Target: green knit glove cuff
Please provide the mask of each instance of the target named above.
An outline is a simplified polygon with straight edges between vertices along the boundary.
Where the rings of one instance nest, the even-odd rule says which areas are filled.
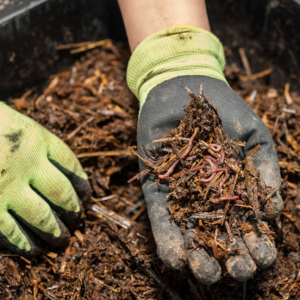
[[[190,26],[180,26],[166,29],[156,33],[145,39],[134,51],[130,59],[127,71],[127,82],[130,89],[140,101],[140,108],[143,106],[148,94],[154,87],[163,82],[178,76],[193,75],[203,75],[219,79],[227,83],[223,73],[225,65],[225,60],[223,47],[218,38],[213,34],[203,29]]]

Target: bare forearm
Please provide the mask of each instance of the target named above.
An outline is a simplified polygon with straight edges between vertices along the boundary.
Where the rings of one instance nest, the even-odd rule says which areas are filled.
[[[126,29],[131,51],[133,51],[144,39],[152,34],[164,29],[171,27],[185,25],[199,27],[210,31],[210,28],[206,10],[205,1],[203,0],[126,0],[118,0],[121,10]]]

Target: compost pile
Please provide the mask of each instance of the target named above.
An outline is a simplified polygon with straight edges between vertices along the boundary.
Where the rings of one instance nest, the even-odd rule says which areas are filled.
[[[138,103],[127,89],[125,74],[129,53],[125,47],[112,44],[109,40],[96,43],[86,43],[64,46],[62,51],[81,52],[95,46],[102,47],[83,53],[66,72],[51,75],[48,86],[41,92],[34,89],[28,91],[21,97],[10,102],[14,108],[31,117],[65,141],[76,154],[88,175],[93,191],[92,203],[84,204],[84,212],[80,223],[76,229],[71,231],[72,236],[69,246],[65,249],[49,248],[45,254],[32,260],[13,255],[6,248],[0,251],[0,299],[176,299],[176,292],[184,299],[242,299],[243,285],[226,275],[217,283],[211,286],[202,285],[194,279],[187,268],[180,272],[169,270],[157,257],[141,189],[138,182],[127,183],[138,171],[137,159],[128,151],[128,147],[136,145],[136,127],[138,111]],[[285,205],[281,214],[271,226],[278,251],[276,262],[268,269],[257,272],[255,276],[247,282],[247,299],[298,299],[300,295],[300,186],[299,182],[300,160],[300,98],[298,94],[289,92],[287,84],[285,90],[270,88],[262,77],[271,73],[268,71],[246,77],[243,68],[231,62],[226,66],[225,75],[230,84],[257,113],[272,133],[279,157],[283,177],[281,191]],[[232,158],[233,152],[227,157]]]
[[[216,258],[220,257],[219,251],[225,255],[236,249],[229,250],[217,236],[226,233],[227,247],[233,240],[233,234],[239,235],[250,232],[251,228],[243,221],[248,217],[256,220],[261,230],[270,235],[270,231],[262,221],[264,206],[275,193],[276,189],[269,187],[261,180],[259,171],[254,167],[252,156],[261,146],[257,145],[247,156],[244,161],[240,161],[238,157],[240,146],[245,146],[245,144],[229,137],[224,132],[221,120],[216,109],[203,94],[203,86],[201,83],[198,98],[186,87],[191,100],[188,106],[184,108],[185,115],[179,123],[178,127],[169,131],[161,138],[151,142],[162,144],[153,151],[150,156],[143,145],[141,149],[157,162],[153,163],[146,159],[142,159],[148,167],[133,178],[139,178],[151,172],[157,175],[157,185],[161,180],[169,182],[170,193],[166,196],[169,200],[168,206],[170,214],[170,222],[174,221],[181,229],[184,235],[188,221],[193,222],[195,227],[192,231],[196,234],[194,241],[190,241],[191,247],[203,246],[211,249]]]

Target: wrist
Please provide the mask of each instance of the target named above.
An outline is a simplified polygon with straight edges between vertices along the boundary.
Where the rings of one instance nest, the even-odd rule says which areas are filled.
[[[146,38],[136,49],[133,53],[129,62],[127,73],[127,82],[129,87],[140,101],[140,108],[143,105],[150,91],[156,86],[165,81],[179,76],[194,75],[202,75],[218,79],[227,83],[223,73],[225,65],[225,60],[223,47],[218,38],[210,32],[200,28],[189,26],[179,26],[162,30]]]

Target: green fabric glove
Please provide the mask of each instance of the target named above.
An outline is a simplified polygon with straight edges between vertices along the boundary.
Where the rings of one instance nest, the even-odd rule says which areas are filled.
[[[40,252],[43,244],[41,240],[53,246],[63,246],[68,242],[69,232],[60,219],[67,224],[74,223],[80,216],[80,206],[77,195],[83,200],[89,199],[90,189],[86,175],[76,157],[66,144],[33,120],[12,109],[0,101],[0,226],[0,244],[21,255],[32,256]]]
[[[280,171],[277,154],[269,131],[261,120],[254,112],[228,85],[223,74],[225,62],[222,44],[214,35],[202,29],[193,27],[175,27],[158,32],[144,40],[135,50],[130,60],[127,72],[127,80],[130,88],[140,101],[140,110],[137,139],[139,153],[141,157],[149,159],[141,149],[142,144],[148,151],[156,146],[152,141],[161,137],[170,129],[175,128],[178,124],[177,120],[183,118],[183,109],[191,100],[184,89],[186,85],[193,93],[198,94],[200,84],[204,83],[204,94],[218,110],[226,133],[231,137],[246,142],[246,146],[242,149],[243,155],[247,155],[256,145],[260,144],[260,150],[255,153],[253,157],[255,166],[260,170],[262,178],[266,181],[269,186],[280,188]],[[195,277],[202,283],[211,284],[217,281],[221,275],[221,267],[211,253],[201,249],[193,251],[187,251],[187,245],[189,238],[193,238],[195,234],[191,231],[192,223],[187,227],[186,234],[182,235],[180,228],[169,221],[169,215],[166,197],[169,191],[167,184],[155,185],[153,175],[145,175],[141,181],[143,191],[147,205],[148,213],[157,247],[158,254],[169,267],[179,270],[183,268],[184,264],[188,263]],[[225,257],[225,263],[228,273],[234,278],[240,281],[248,280],[254,273],[257,267],[265,268],[271,265],[276,257],[276,249],[274,243],[265,235],[257,230],[242,236],[235,236],[230,247],[243,249],[238,254]],[[264,215],[266,220],[272,220],[281,212],[283,202],[278,192],[266,205]],[[145,165],[140,159],[140,170],[144,169]],[[250,227],[255,228],[257,224],[248,222]]]
[[[225,65],[225,59],[223,47],[218,38],[213,34],[203,29],[190,26],[179,26],[163,30],[148,37],[137,47],[130,59],[127,72],[127,83],[130,89],[140,101],[140,107],[141,109],[150,91],[156,86],[165,81],[179,76],[192,75],[203,75],[222,80],[227,83],[223,73]]]

